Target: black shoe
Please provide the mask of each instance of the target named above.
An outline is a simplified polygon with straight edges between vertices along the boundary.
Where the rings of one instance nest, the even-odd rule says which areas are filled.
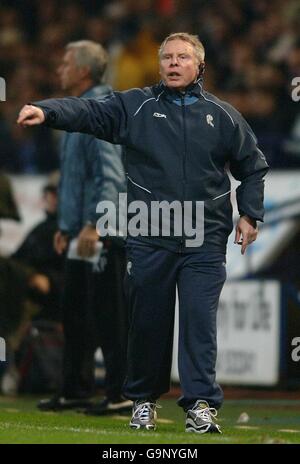
[[[193,408],[187,411],[186,422],[186,432],[194,432],[202,434],[205,433],[222,433],[219,425],[214,422],[214,420],[217,416],[217,412],[215,408],[210,408],[206,401],[198,400],[193,407]]]
[[[62,396],[54,396],[53,398],[40,400],[36,407],[42,411],[59,411],[89,407],[92,403],[86,398],[66,398]]]
[[[113,414],[119,414],[131,412],[133,404],[132,400],[128,400],[121,398],[115,400],[111,400],[105,397],[100,403],[89,406],[89,407],[83,412],[88,415],[97,416]]]

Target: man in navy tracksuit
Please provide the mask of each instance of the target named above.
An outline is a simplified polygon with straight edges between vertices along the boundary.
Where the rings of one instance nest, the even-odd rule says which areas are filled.
[[[197,37],[186,33],[176,33],[167,37],[161,46],[159,52],[161,83],[149,88],[116,92],[101,102],[92,99],[84,100],[72,98],[39,102],[35,106],[27,105],[21,110],[18,121],[23,127],[42,123],[60,129],[90,133],[102,139],[126,146],[129,220],[127,245],[128,259],[126,282],[131,311],[127,376],[123,390],[125,396],[135,401],[130,426],[137,429],[155,430],[156,400],[169,389],[172,350],[175,292],[178,286],[179,304],[179,374],[183,394],[178,403],[186,412],[186,430],[200,433],[221,431],[214,420],[223,399],[222,390],[215,380],[216,344],[216,315],[219,297],[225,278],[225,257],[227,240],[232,228],[232,209],[230,199],[230,183],[226,170],[227,165],[233,176],[241,182],[237,190],[237,200],[240,218],[236,227],[236,243],[241,244],[241,254],[257,236],[256,220],[263,221],[263,178],[268,168],[264,155],[257,147],[255,136],[241,115],[229,105],[203,90],[201,78],[204,66],[204,49]],[[159,202],[175,206],[170,214],[168,231],[149,214],[142,217],[143,226],[139,235],[134,227],[134,206],[146,205],[147,212]],[[195,231],[195,240],[190,240],[190,230]]]

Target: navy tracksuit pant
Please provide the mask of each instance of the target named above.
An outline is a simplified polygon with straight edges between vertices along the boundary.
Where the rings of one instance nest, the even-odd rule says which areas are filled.
[[[125,269],[125,249],[112,245],[104,256],[107,263],[103,272],[93,272],[92,265],[86,261],[66,259],[65,282],[63,305],[63,318],[65,342],[64,351],[63,385],[60,393],[67,398],[76,398],[89,397],[95,393],[94,364],[94,351],[100,345],[102,350],[106,369],[105,386],[105,395],[111,400],[119,399],[126,372],[126,361],[128,320],[127,307],[124,296],[123,287],[123,277]]]
[[[225,256],[222,252],[176,253],[162,248],[139,244],[127,245],[127,257],[128,261],[125,282],[130,311],[130,322],[128,354],[128,370],[123,392],[126,397],[132,399],[155,399],[169,390],[173,345],[174,310],[177,284],[179,299],[179,330],[178,369],[183,396],[179,399],[178,404],[187,410],[199,399],[206,400],[211,407],[219,408],[223,400],[223,392],[215,380],[215,367],[217,351],[216,336],[216,317],[219,298],[226,277]]]

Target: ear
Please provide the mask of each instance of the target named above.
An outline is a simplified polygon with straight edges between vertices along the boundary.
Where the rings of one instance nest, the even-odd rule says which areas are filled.
[[[205,69],[205,62],[203,62],[199,64],[199,70],[198,77],[202,77],[204,75]]]
[[[84,67],[80,67],[80,74],[82,78],[84,78],[89,77],[90,73],[90,67],[88,66],[82,66]]]

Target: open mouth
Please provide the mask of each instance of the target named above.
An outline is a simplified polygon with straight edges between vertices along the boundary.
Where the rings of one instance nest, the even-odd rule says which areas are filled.
[[[179,73],[175,72],[170,72],[169,74],[168,72],[168,77],[181,77]]]

